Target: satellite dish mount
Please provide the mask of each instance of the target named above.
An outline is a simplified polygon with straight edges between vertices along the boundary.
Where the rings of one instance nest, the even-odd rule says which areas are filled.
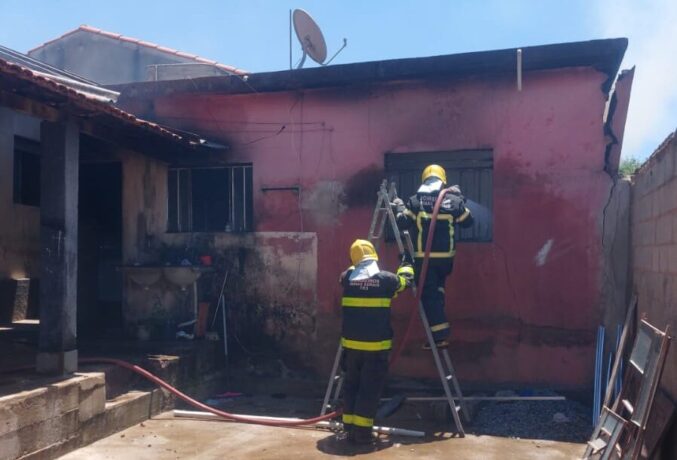
[[[291,15],[291,20],[298,39],[301,45],[303,53],[302,57],[296,69],[301,69],[305,63],[308,56],[314,61],[321,65],[328,65],[347,45],[347,40],[345,39],[342,47],[332,57],[329,61],[325,63],[327,56],[327,48],[325,40],[321,31],[317,24],[307,12],[301,9],[295,9]],[[291,30],[290,32],[290,69],[291,67]]]

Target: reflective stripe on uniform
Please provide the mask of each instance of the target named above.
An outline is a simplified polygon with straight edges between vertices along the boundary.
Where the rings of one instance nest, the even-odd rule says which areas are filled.
[[[430,258],[445,258],[454,257],[455,255],[455,249],[450,252],[431,252],[429,255]],[[423,258],[425,255],[425,253],[421,251],[418,251],[413,255],[417,258]]]
[[[438,287],[438,289],[437,290],[443,294],[445,294],[445,288],[443,287]]]
[[[398,269],[397,272],[398,275],[403,274],[409,274],[414,275],[414,271],[413,267],[409,266],[403,266]]]
[[[392,348],[392,340],[376,341],[377,342],[369,341],[364,341],[352,340],[341,337],[341,345],[345,348],[366,351],[379,351],[388,350]]]
[[[372,418],[368,418],[357,415],[353,415],[353,419],[352,423],[357,426],[362,427],[368,427],[368,428],[372,427],[374,423],[374,419]]]
[[[407,284],[407,279],[401,275],[406,274],[411,275],[412,279],[414,275],[414,269],[410,266],[403,266],[405,267],[400,267],[397,271],[399,282],[399,286],[396,292],[396,295],[401,292],[406,288]]]
[[[399,279],[399,287],[397,288],[395,296],[401,292],[406,288],[406,279],[400,276]]]
[[[432,332],[437,332],[443,330],[448,329],[450,326],[448,322],[443,323],[432,326],[430,328]]]
[[[449,251],[435,252],[431,251],[429,257],[434,258],[452,257],[455,255],[454,240],[454,220],[452,215],[448,214],[437,214],[437,221],[449,221],[449,225],[450,247]],[[417,250],[415,253],[415,257],[424,257],[423,230],[422,219],[425,218],[432,220],[430,215],[426,211],[421,211],[417,214],[416,221],[418,230],[417,241]]]
[[[470,210],[467,208],[465,208],[465,212],[459,217],[456,220],[456,222],[463,222],[469,215],[470,217]]]
[[[342,420],[344,424],[353,424],[354,422],[354,415],[344,413],[342,416]]]
[[[390,307],[391,302],[391,298],[372,298],[350,297],[342,297],[342,306],[347,307]]]

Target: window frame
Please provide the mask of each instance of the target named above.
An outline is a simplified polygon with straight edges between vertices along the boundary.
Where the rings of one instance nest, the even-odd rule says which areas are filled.
[[[385,170],[389,183],[394,182],[398,189],[398,195],[406,202],[409,197],[415,193],[420,180],[420,175],[426,165],[433,164],[438,164],[444,167],[450,183],[447,185],[453,185],[456,181],[453,177],[458,177],[462,192],[465,196],[488,208],[492,217],[491,221],[484,230],[488,235],[482,235],[482,228],[478,229],[475,223],[470,229],[458,228],[458,243],[490,243],[494,241],[493,207],[494,182],[493,175],[493,149],[466,149],[464,150],[455,150],[391,153],[386,153],[384,158]],[[479,174],[475,191],[467,190],[462,183],[464,171]],[[416,172],[412,181],[413,190],[410,194],[406,186],[400,187],[403,174],[410,174]],[[488,185],[482,185],[482,179],[490,181]],[[404,188],[406,193],[400,192],[400,188]],[[487,189],[482,192],[482,186]],[[389,239],[393,236],[388,234]]]
[[[166,233],[246,233],[254,231],[253,207],[253,163],[233,163],[224,165],[202,166],[172,166],[168,168],[167,177],[167,218]],[[201,170],[227,170],[229,186],[229,192],[227,200],[227,211],[226,228],[219,230],[207,230],[203,229],[195,230],[195,222],[193,188],[193,172]],[[184,199],[187,203],[188,216],[182,226],[181,208],[180,204]],[[237,171],[241,171],[240,175],[242,183],[241,195],[237,195],[236,184]],[[236,201],[242,200],[241,213],[238,220]],[[172,173],[176,173],[176,185],[172,187],[170,183],[172,179]],[[186,176],[185,184],[181,185],[181,176],[182,172]],[[173,207],[171,201],[172,192],[176,194]],[[234,222],[241,222],[241,227],[234,228]],[[182,191],[186,187],[188,196],[182,196]],[[176,209],[176,218],[172,216],[172,208]]]

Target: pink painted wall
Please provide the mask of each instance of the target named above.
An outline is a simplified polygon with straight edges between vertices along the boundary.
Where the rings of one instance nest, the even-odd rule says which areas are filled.
[[[384,153],[490,148],[494,153],[494,242],[459,245],[456,269],[447,284],[447,310],[452,323],[452,355],[462,382],[580,387],[591,384],[595,330],[601,319],[601,220],[612,182],[603,171],[605,144],[603,121],[605,97],[600,88],[607,76],[587,67],[525,74],[522,92],[517,92],[513,78],[480,79],[440,82],[403,82],[348,88],[245,95],[185,94],[161,97],[154,101],[155,116],[160,122],[198,132],[232,146],[229,162],[253,162],[256,232],[316,232],[318,248],[317,299],[315,341],[299,351],[309,364],[324,371],[330,366],[337,342],[340,322],[338,275],[347,266],[347,249],[354,238],[366,236],[374,204],[374,193],[383,175]],[[433,375],[432,358],[418,348],[424,334],[419,329],[393,372],[409,375]],[[395,335],[400,335],[413,305],[411,295],[403,295],[394,304]],[[299,185],[303,188],[300,196],[290,191],[261,192],[261,187]],[[391,245],[382,256],[385,267],[394,268],[397,258]],[[551,248],[540,264],[536,256],[550,240]]]

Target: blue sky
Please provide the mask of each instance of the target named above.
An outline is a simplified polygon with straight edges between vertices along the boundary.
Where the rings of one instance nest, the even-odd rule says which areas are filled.
[[[0,43],[23,52],[82,24],[154,42],[251,71],[281,70],[289,67],[288,32],[288,10],[301,7],[312,14],[325,34],[330,57],[346,37],[349,45],[333,63],[341,63],[442,54],[621,36],[630,38],[630,45],[623,67],[637,66],[623,155],[645,159],[663,139],[677,127],[677,86],[673,83],[677,70],[677,1],[665,0],[502,0],[423,0],[417,1],[389,0],[296,0],[230,0],[101,1],[83,0],[0,0]],[[295,63],[300,49],[294,38]]]

